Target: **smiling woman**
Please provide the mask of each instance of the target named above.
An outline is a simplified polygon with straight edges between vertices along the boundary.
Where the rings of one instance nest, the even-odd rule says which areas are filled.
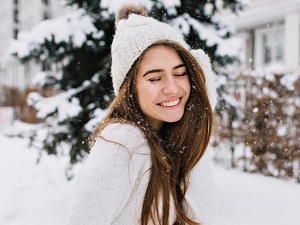
[[[86,162],[75,200],[69,216],[69,224],[102,224],[126,224],[137,225],[158,224],[163,225],[196,224],[209,225],[213,223],[215,204],[215,198],[213,180],[210,169],[211,160],[209,143],[213,120],[213,109],[215,103],[211,69],[209,59],[202,50],[190,51],[179,33],[168,25],[146,16],[144,9],[134,6],[121,8],[112,47],[112,78],[116,96],[110,107],[106,116],[94,133],[92,150]]]
[[[159,131],[165,122],[177,122],[182,118],[190,93],[190,83],[185,65],[184,65],[183,61],[177,52],[173,49],[162,44],[157,44],[157,45],[150,47],[145,53],[141,59],[138,70],[136,86],[138,103],[150,126],[157,131]]]

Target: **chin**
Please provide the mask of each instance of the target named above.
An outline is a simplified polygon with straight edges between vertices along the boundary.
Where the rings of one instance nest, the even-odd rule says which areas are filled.
[[[169,118],[165,120],[164,121],[168,123],[173,123],[177,122],[181,120],[182,116],[180,117],[169,119],[171,118]]]

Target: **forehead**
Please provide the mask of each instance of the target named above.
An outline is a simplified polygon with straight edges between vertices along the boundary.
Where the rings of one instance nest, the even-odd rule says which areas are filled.
[[[183,61],[176,50],[170,47],[168,47],[164,45],[155,45],[146,50],[141,59],[140,64],[140,69],[142,69],[146,67],[167,67],[168,65],[172,66],[172,67],[181,63],[183,63]]]

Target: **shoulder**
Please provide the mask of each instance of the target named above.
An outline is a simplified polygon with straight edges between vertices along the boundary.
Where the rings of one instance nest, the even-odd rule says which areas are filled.
[[[148,146],[147,141],[142,131],[136,126],[130,124],[120,123],[111,123],[104,128],[98,136],[97,141],[96,139],[96,144],[102,140],[106,142],[110,142],[114,144],[123,146],[127,149],[137,149],[139,148]]]
[[[215,183],[214,176],[212,169],[212,160],[214,153],[213,147],[208,146],[205,153],[198,163],[194,167],[191,172],[188,189],[185,197],[187,201],[188,205],[188,214],[197,221],[201,221],[201,224],[213,224],[214,218],[216,214],[216,199],[217,195]]]
[[[201,177],[202,180],[212,179],[213,175],[212,172],[213,161],[214,155],[215,153],[213,148],[209,145],[206,150],[204,154],[199,161],[191,171],[191,176]]]
[[[215,155],[215,149],[213,149],[213,147],[209,144],[207,147],[205,152],[200,160],[200,162],[204,163],[205,162],[210,163],[212,162]]]

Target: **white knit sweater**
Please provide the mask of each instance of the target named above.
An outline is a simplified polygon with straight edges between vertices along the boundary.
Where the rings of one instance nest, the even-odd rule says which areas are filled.
[[[142,132],[136,127],[132,125],[120,124],[115,123],[107,126],[102,132],[102,138],[98,138],[84,166],[73,206],[68,217],[68,225],[139,225],[144,196],[148,184],[151,165],[149,153],[150,149]],[[185,197],[188,205],[187,212],[192,219],[205,225],[211,225],[213,220],[215,208],[215,190],[211,170],[211,158],[209,154],[213,150],[209,147],[205,154],[196,166],[192,169],[191,173],[189,186]],[[174,212],[171,208],[171,221],[174,221]]]

